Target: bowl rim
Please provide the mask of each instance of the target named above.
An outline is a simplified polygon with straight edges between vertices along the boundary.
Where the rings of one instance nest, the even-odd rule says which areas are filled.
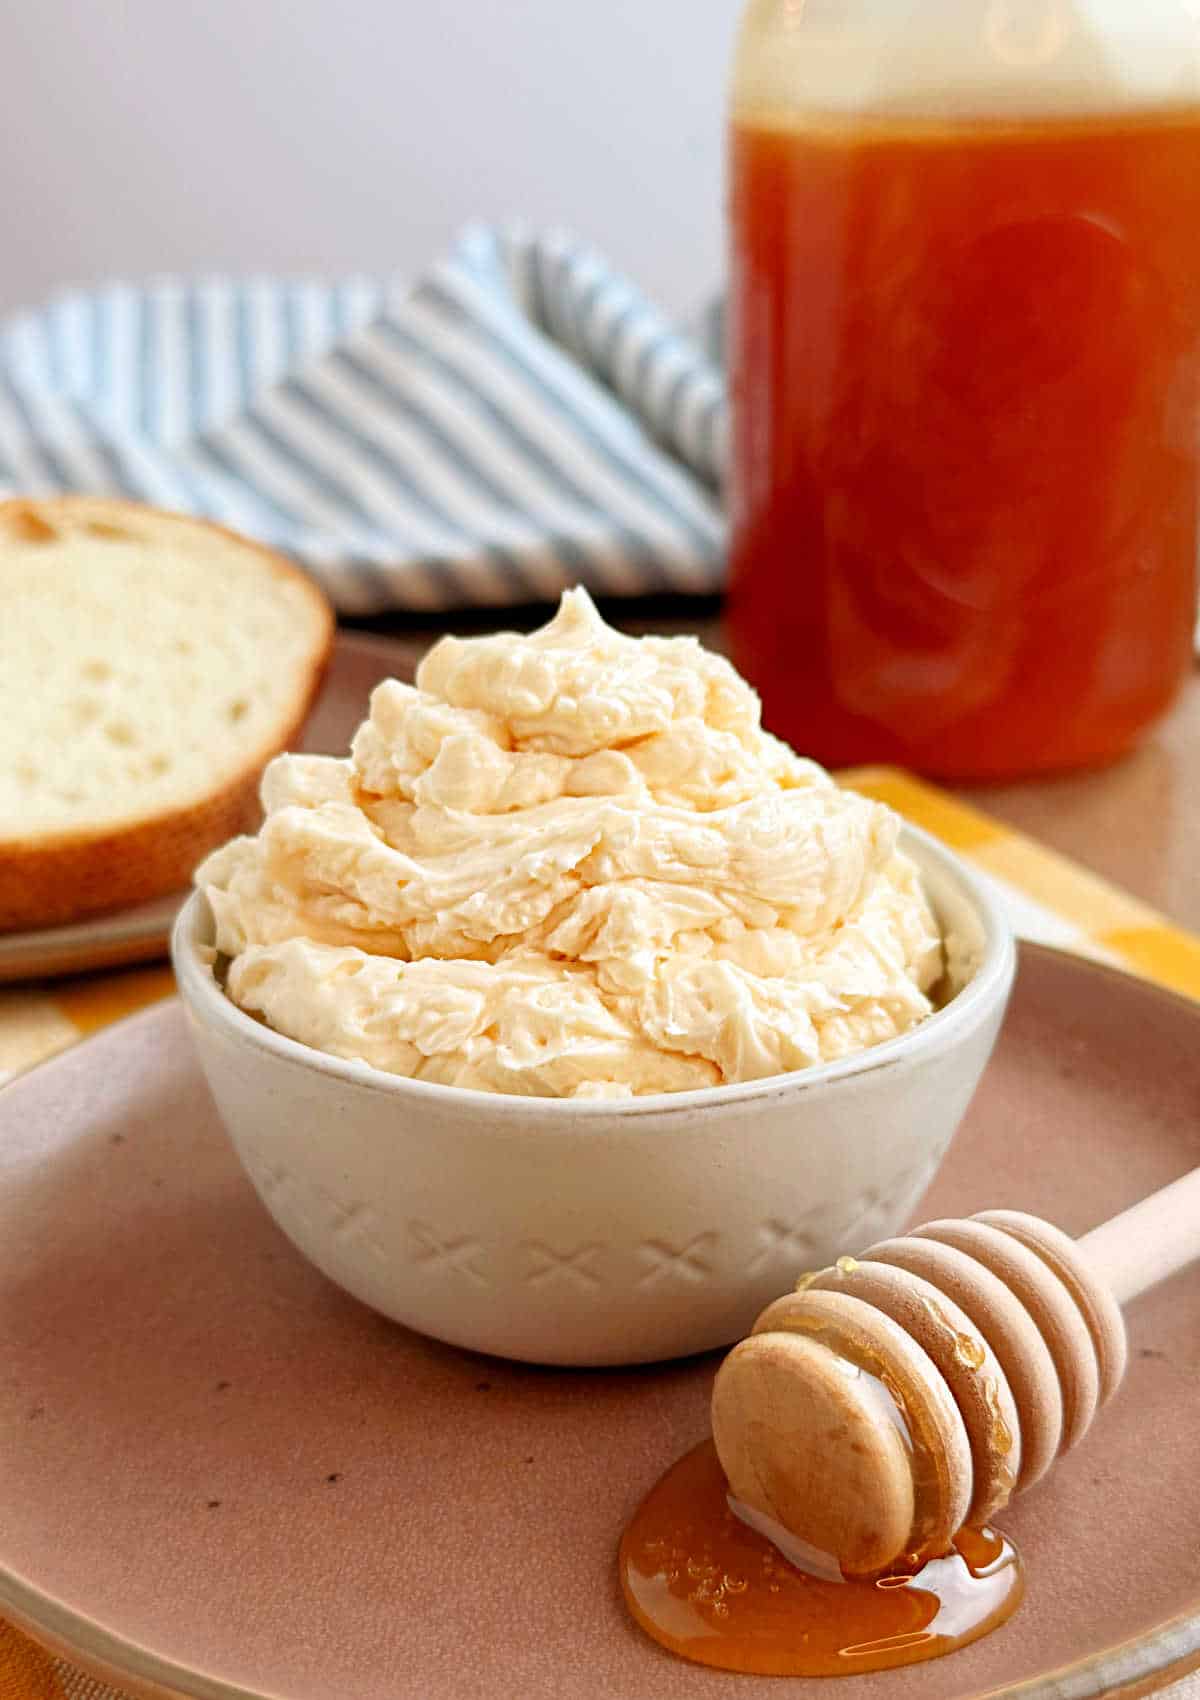
[[[585,1099],[497,1093],[390,1074],[364,1061],[340,1058],[288,1037],[242,1011],[222,990],[202,952],[212,948],[213,916],[204,891],[194,890],[180,910],[172,929],[170,951],[180,996],[195,1020],[219,1029],[225,1037],[280,1061],[384,1096],[509,1118],[575,1125],[598,1118],[683,1113],[811,1092],[838,1082],[913,1063],[931,1051],[944,1051],[1007,998],[1015,972],[1016,953],[1012,928],[996,894],[960,857],[926,831],[904,822],[898,846],[912,857],[923,876],[928,870],[957,888],[976,914],[983,930],[983,946],[975,972],[954,998],[908,1032],[841,1059],[782,1074],[718,1086],[643,1095],[627,1099]]]

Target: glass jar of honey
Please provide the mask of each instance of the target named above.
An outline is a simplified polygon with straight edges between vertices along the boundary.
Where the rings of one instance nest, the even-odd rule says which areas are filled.
[[[731,282],[728,321],[732,408],[730,626],[735,662],[760,688],[770,729],[830,764],[891,760],[956,781],[1001,779],[1102,763],[1126,751],[1169,704],[1190,661],[1196,608],[1200,370],[1200,3],[1196,0],[749,0],[736,57],[730,142]]]

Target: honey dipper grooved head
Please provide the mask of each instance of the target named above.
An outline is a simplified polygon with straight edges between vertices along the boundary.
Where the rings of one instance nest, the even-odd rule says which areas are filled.
[[[980,1220],[938,1220],[915,1229],[916,1237],[934,1239],[961,1249],[1004,1282],[1030,1314],[1051,1354],[1061,1393],[1063,1408],[1062,1451],[1073,1447],[1088,1429],[1099,1403],[1100,1382],[1097,1361],[1089,1330],[1068,1289],[1038,1255],[1007,1232]]]
[[[965,1522],[983,1523],[1085,1432],[1100,1398],[1115,1389],[1125,1363],[1124,1330],[1118,1307],[1072,1241],[1049,1225],[1018,1213],[992,1212],[978,1219],[933,1222],[819,1273],[768,1307],[718,1371],[712,1403],[713,1437],[733,1496],[762,1528],[767,1519],[811,1555],[836,1562],[847,1576],[878,1573],[900,1560],[945,1552]]]
[[[882,1570],[907,1552],[926,1557],[944,1551],[966,1518],[974,1490],[971,1451],[961,1415],[946,1384],[931,1360],[888,1315],[850,1293],[811,1290],[783,1296],[762,1313],[751,1337],[733,1350],[718,1374],[713,1395],[713,1436],[733,1496],[856,1575]]]
[[[838,1265],[817,1278],[808,1291],[834,1290],[854,1295],[889,1316],[930,1359],[945,1382],[962,1416],[971,1452],[973,1487],[965,1521],[981,1526],[1009,1501],[1020,1467],[1021,1440],[1017,1412],[1009,1385],[990,1345],[969,1315],[958,1304],[925,1279],[881,1262],[863,1259],[844,1269]]]
[[[922,1278],[969,1313],[995,1354],[1016,1405],[1021,1442],[1016,1488],[1020,1492],[1040,1479],[1058,1456],[1062,1435],[1062,1397],[1053,1361],[1033,1319],[1003,1282],[961,1250],[937,1241],[907,1236],[878,1243],[866,1254],[872,1261],[888,1263]]]
[[[712,1412],[714,1439],[732,1493],[742,1504],[784,1528],[814,1555],[834,1553],[847,1574],[868,1574],[886,1567],[906,1543],[914,1515],[912,1474],[904,1440],[894,1424],[880,1421],[868,1382],[845,1375],[841,1360],[817,1340],[783,1332],[766,1332],[741,1342],[725,1359],[714,1386]],[[839,1468],[828,1469],[830,1446],[837,1447]]]
[[[1105,1283],[1090,1268],[1085,1251],[1060,1229],[1030,1214],[1007,1210],[980,1211],[974,1219],[1001,1229],[1035,1252],[1068,1289],[1092,1337],[1099,1370],[1101,1405],[1107,1402],[1123,1379],[1127,1358],[1127,1341],[1124,1321],[1119,1306]]]

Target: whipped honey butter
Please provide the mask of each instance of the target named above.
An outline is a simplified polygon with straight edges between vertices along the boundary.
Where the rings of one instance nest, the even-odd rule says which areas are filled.
[[[942,943],[912,863],[897,850],[898,819],[885,807],[838,788],[827,773],[762,730],[758,698],[728,662],[689,637],[626,637],[605,624],[584,590],[570,591],[549,624],[531,634],[441,640],[421,662],[414,687],[390,679],[377,686],[348,758],[282,755],[263,777],[264,826],[211,855],[195,876],[213,908],[230,998],[280,1032],[322,1051],[416,1079],[498,1092],[569,1097],[617,1097],[709,1087],[775,1075],[842,1057],[903,1033],[931,1013],[930,990],[942,974]]]

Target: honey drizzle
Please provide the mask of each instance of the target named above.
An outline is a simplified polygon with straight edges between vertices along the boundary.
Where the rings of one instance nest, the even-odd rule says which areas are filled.
[[[689,1453],[663,1475],[631,1520],[621,1542],[618,1566],[626,1602],[635,1620],[655,1641],[686,1659],[717,1668],[754,1674],[812,1676],[854,1674],[922,1662],[968,1644],[1008,1620],[1025,1591],[1019,1555],[1006,1537],[988,1529],[962,1531],[949,1555],[872,1581],[827,1581],[799,1570],[764,1535],[744,1524],[729,1507],[725,1478],[710,1439]]]

